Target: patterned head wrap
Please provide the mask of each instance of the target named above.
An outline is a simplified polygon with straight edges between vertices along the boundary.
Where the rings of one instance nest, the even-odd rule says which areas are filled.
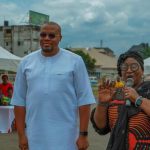
[[[121,73],[121,66],[127,58],[134,58],[140,65],[143,71],[144,71],[144,62],[142,56],[136,51],[128,51],[124,53],[119,56],[117,64],[117,70],[119,75],[122,76]]]

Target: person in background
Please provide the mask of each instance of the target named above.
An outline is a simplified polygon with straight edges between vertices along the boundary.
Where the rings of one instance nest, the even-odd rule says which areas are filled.
[[[85,150],[89,147],[88,136],[88,126],[90,114],[90,105],[95,102],[94,96],[93,96],[86,68],[84,63],[81,57],[71,52],[61,48],[58,45],[62,38],[60,25],[54,22],[49,22],[42,25],[40,33],[40,43],[41,49],[32,53],[27,56],[22,60],[18,69],[15,84],[14,92],[11,103],[14,107],[16,122],[19,138],[19,146],[21,150]],[[78,125],[78,120],[79,122],[79,128]]]
[[[13,94],[13,88],[11,87],[9,87],[7,91],[8,95],[7,97],[11,99]]]
[[[3,76],[2,74],[1,80],[2,78],[2,83],[0,85],[0,90],[1,90],[3,95],[6,97],[8,97],[8,91],[9,87],[12,91],[10,92],[13,92],[13,85],[9,82],[8,77],[8,75],[4,74]]]
[[[104,85],[100,85],[98,102],[96,108],[92,110],[91,119],[92,123],[95,130],[97,132],[101,135],[104,135],[111,132],[109,141],[107,146],[107,150],[150,150],[150,82],[144,82],[143,80],[144,64],[143,59],[139,53],[134,51],[128,51],[120,55],[117,65],[118,75],[122,77],[122,78],[125,83],[130,79],[133,83],[132,87],[125,86],[120,93],[116,94],[117,89],[110,86],[112,84]],[[130,101],[130,103],[127,102]]]
[[[2,96],[3,98],[2,90],[0,88],[0,105],[2,105]]]
[[[10,86],[7,90],[7,97],[3,95],[2,94],[1,104],[5,106],[11,105],[10,104],[13,92],[12,86],[11,88]]]
[[[12,97],[13,89],[13,85],[9,82],[8,77],[9,76],[5,74],[3,75],[2,75],[1,79],[2,77],[2,83],[0,85],[0,96],[1,94],[0,98],[1,96],[0,100],[1,98],[0,104],[2,105],[6,105],[4,106],[10,105],[10,100],[11,100],[10,96],[10,92]]]

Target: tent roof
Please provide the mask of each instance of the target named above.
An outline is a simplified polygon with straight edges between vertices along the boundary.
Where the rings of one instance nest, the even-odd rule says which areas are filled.
[[[150,57],[145,59],[144,60],[144,65],[150,65]]]
[[[150,75],[150,57],[146,59],[144,59],[144,74],[146,75]]]
[[[17,56],[12,54],[6,50],[2,47],[0,45],[0,59],[10,59],[17,60],[21,60],[21,58]]]
[[[20,62],[21,58],[12,54],[0,46],[0,70],[11,71],[16,72],[19,62]]]

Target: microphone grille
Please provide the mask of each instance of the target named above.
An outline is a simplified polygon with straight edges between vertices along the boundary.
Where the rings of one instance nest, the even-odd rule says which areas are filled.
[[[132,87],[134,83],[134,79],[132,78],[127,78],[126,85],[126,87]]]

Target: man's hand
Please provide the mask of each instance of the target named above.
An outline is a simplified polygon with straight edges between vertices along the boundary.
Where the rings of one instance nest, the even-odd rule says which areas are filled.
[[[87,149],[89,146],[88,137],[86,136],[81,136],[83,135],[79,136],[79,138],[78,138],[76,143],[78,148],[78,150],[87,150]]]
[[[26,136],[24,135],[23,135],[19,137],[19,146],[20,150],[28,150],[29,149],[28,146],[28,141]]]

